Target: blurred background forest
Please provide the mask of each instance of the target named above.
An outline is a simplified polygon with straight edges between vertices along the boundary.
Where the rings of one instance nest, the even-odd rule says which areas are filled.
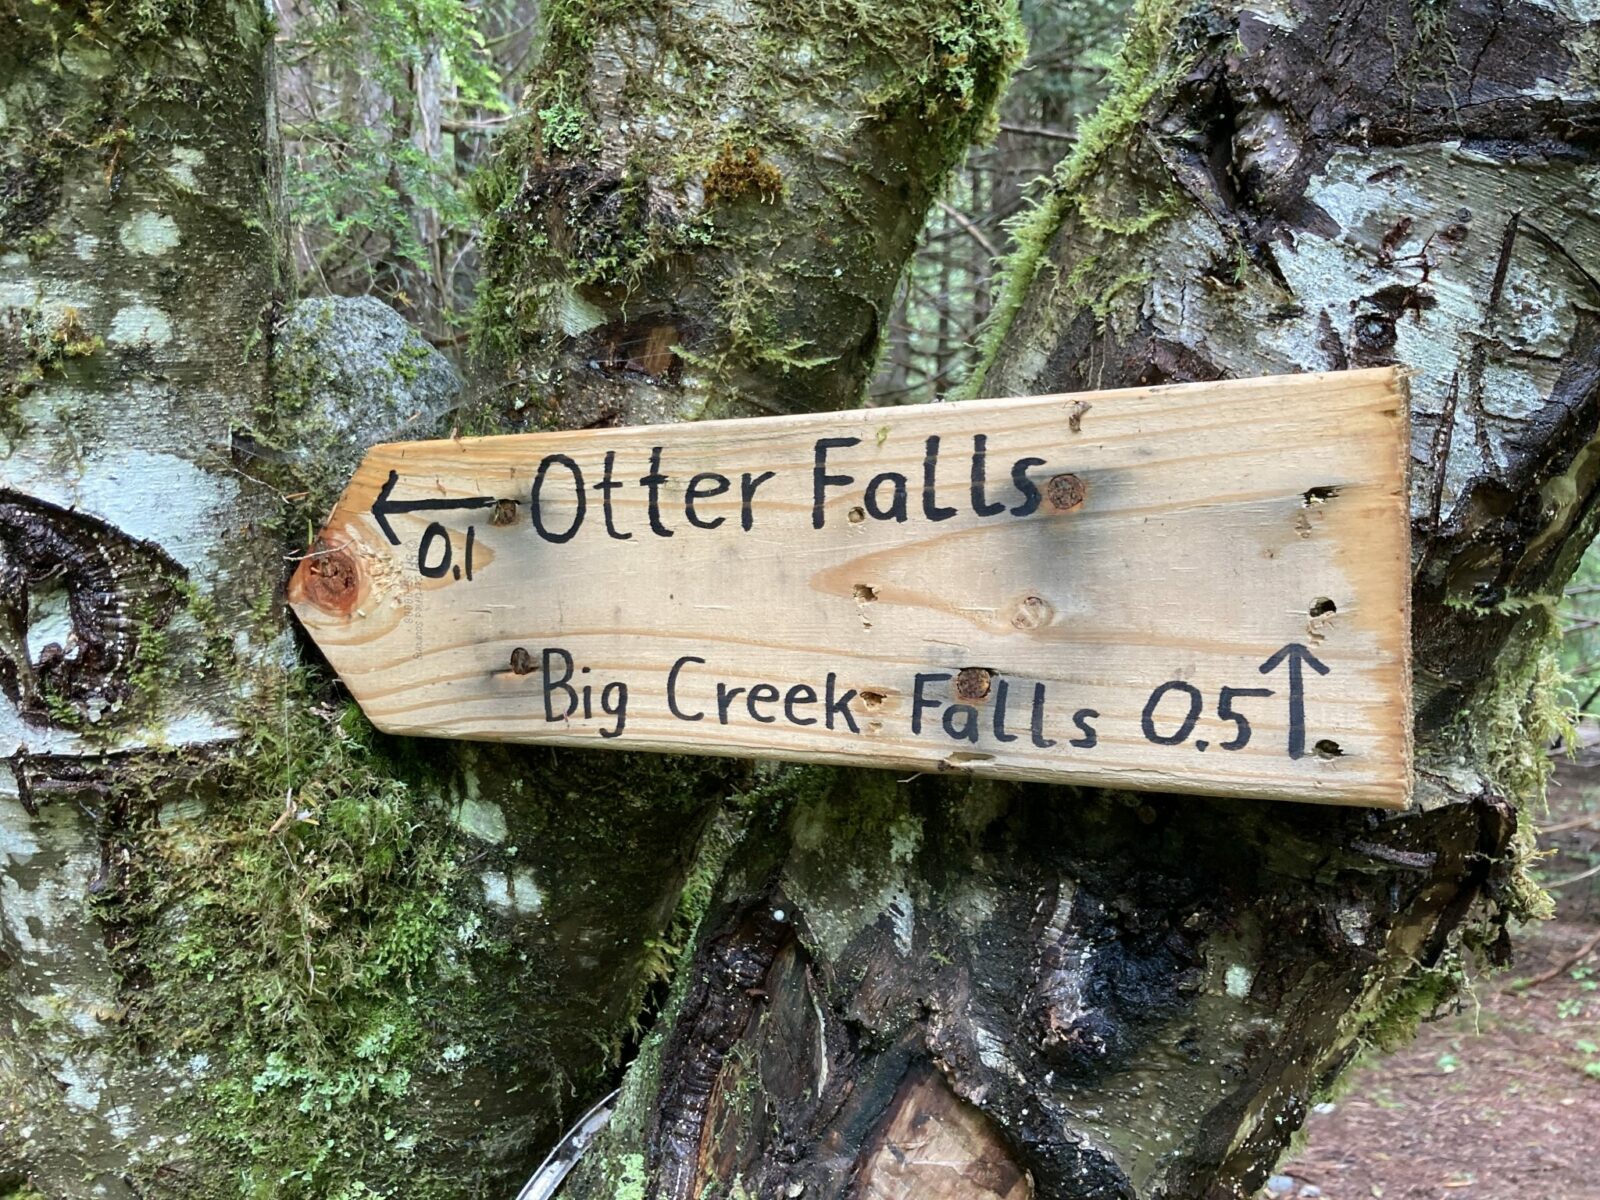
[[[1478,983],[1473,994],[1394,1055],[1371,1058],[1350,1075],[1348,1091],[1311,1114],[1308,1137],[1268,1185],[1269,1197],[1600,1200],[1592,1165],[1600,1131],[1600,555],[1592,553],[1555,609],[1563,630],[1561,659],[1584,719],[1575,744],[1550,748],[1554,771],[1550,810],[1541,817],[1542,880],[1551,893],[1554,919],[1521,931],[1513,970]],[[279,118],[288,167],[282,183],[300,294],[374,295],[393,308],[450,356],[465,364],[479,266],[473,179],[519,111],[522,81],[537,44],[540,16],[535,0],[293,0],[278,12]],[[1123,14],[1124,0],[1022,0],[1032,50],[1005,101],[992,140],[974,149],[930,214],[917,255],[902,282],[869,403],[884,405],[938,400],[961,385],[974,362],[976,333],[990,310],[997,264],[1011,248],[1015,222],[1048,188],[1052,170],[1071,148],[1076,125],[1100,100]]]
[[[296,272],[301,294],[376,295],[407,317],[431,342],[457,357],[465,353],[479,265],[472,180],[515,115],[540,26],[536,0],[293,0],[279,11],[279,120],[288,165],[284,185]],[[1032,50],[1006,98],[992,142],[975,148],[931,213],[917,255],[902,282],[871,401],[883,405],[940,399],[964,380],[974,360],[974,334],[989,313],[997,261],[1010,249],[1012,224],[1047,187],[1051,171],[1070,149],[1076,122],[1099,102],[1127,3],[1123,0],[1022,0]]]

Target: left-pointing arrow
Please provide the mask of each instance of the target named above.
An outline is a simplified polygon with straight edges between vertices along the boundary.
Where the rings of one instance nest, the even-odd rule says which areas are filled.
[[[370,510],[381,530],[392,545],[400,545],[400,540],[387,519],[390,514],[457,509],[477,509],[491,507],[496,503],[496,498],[482,496],[453,499],[428,499],[397,501],[389,499],[399,480],[398,472],[392,469],[385,483],[372,504]]]

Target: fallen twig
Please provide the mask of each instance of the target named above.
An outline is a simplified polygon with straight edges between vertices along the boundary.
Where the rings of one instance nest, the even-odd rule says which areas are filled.
[[[1600,816],[1590,814],[1560,822],[1556,824],[1539,828],[1537,832],[1542,836],[1583,828],[1600,828]]]
[[[1548,883],[1542,885],[1546,891],[1554,890],[1600,875],[1600,862],[1596,865],[1578,874]]]
[[[1519,990],[1527,990],[1539,986],[1556,978],[1579,964],[1600,946],[1600,930],[1569,957],[1541,974],[1516,985]]]

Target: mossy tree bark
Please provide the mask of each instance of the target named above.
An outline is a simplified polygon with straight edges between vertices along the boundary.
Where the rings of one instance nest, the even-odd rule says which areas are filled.
[[[558,2],[548,12],[548,35],[527,94],[534,118],[513,139],[479,189],[489,209],[481,330],[508,362],[507,406],[533,422],[571,426],[818,410],[855,404],[881,348],[892,293],[937,191],[991,111],[1023,44],[1013,8],[1000,0],[943,0],[917,8],[868,0],[841,6]]]
[[[1023,391],[1399,360],[1415,367],[1419,804],[1397,817],[805,769],[750,771],[667,760],[420,746],[377,738],[310,673],[282,682],[277,594],[290,495],[311,481],[310,517],[332,499],[289,453],[348,454],[351,428],[315,419],[316,366],[278,361],[275,392],[263,372],[274,296],[265,40],[258,9],[225,1],[44,6],[0,3],[12,40],[0,54],[3,488],[0,494],[0,729],[13,779],[0,785],[1,1192],[26,1176],[48,1195],[499,1195],[571,1090],[592,1086],[687,923],[697,921],[657,1030],[646,1039],[612,1128],[568,1186],[577,1195],[1239,1196],[1258,1180],[1312,1096],[1365,1039],[1381,1038],[1448,993],[1466,946],[1501,952],[1505,917],[1531,905],[1518,865],[1519,810],[1541,787],[1549,603],[1596,524],[1597,306],[1595,23],[1538,5],[1141,9],[1120,66],[1120,90],[1085,134],[1013,270],[984,390]],[[1004,5],[955,0],[922,5],[551,4],[528,127],[491,177],[485,332],[510,369],[474,419],[484,429],[779,411],[854,403],[870,370],[895,279],[938,182],[987,113],[1016,45]]]
[[[126,1052],[126,996],[106,928],[86,903],[118,885],[113,829],[128,798],[116,782],[172,745],[215,749],[237,736],[238,680],[272,661],[271,637],[251,611],[277,584],[279,547],[265,528],[271,492],[232,470],[229,441],[265,396],[264,337],[274,284],[265,57],[270,37],[260,7],[249,3],[0,4],[0,552],[0,780],[0,1193],[28,1178],[49,1195],[126,1195],[129,1161],[153,1154],[182,1127],[156,1114],[158,1097],[185,1082],[171,1058]]]
[[[286,567],[375,429],[385,432],[431,350],[380,328],[375,345],[316,346],[315,329],[281,343],[268,17],[258,4],[203,0],[108,5],[0,3],[0,619],[0,1196],[25,1182],[51,1197],[154,1195],[500,1195],[526,1174],[528,1159],[614,1060],[659,972],[699,832],[732,783],[726,767],[647,760],[590,762],[456,745],[430,751],[375,737],[325,673],[303,667],[280,603]],[[339,383],[360,361],[361,387]]]
[[[259,4],[215,3],[0,5],[0,663],[0,1126],[0,1195],[26,1180],[48,1196],[385,1194],[402,1178],[413,1196],[505,1190],[578,1086],[591,1086],[633,1021],[672,916],[701,818],[727,788],[713,772],[631,766],[534,770],[526,757],[463,747],[425,758],[374,738],[318,675],[299,672],[278,597],[287,555],[359,446],[348,442],[386,414],[341,410],[332,373],[299,349],[269,377],[279,303],[267,22]],[[415,345],[397,341],[392,358],[367,364],[401,384],[420,368]],[[564,817],[556,807],[590,786],[625,798]],[[596,890],[597,862],[615,853],[614,889]],[[383,389],[341,399],[376,404]]]
[[[1580,10],[1514,2],[1426,4],[1291,0],[1259,8],[1146,0],[1135,15],[1112,98],[1085,130],[1012,264],[981,393],[1019,394],[1399,362],[1413,368],[1417,803],[1401,815],[816,771],[783,812],[752,826],[730,855],[667,1010],[632,1069],[613,1123],[569,1184],[573,1196],[1209,1198],[1252,1195],[1316,1096],[1364,1044],[1393,1038],[1451,995],[1468,952],[1504,960],[1508,922],[1540,904],[1524,876],[1528,807],[1543,791],[1545,741],[1561,724],[1549,642],[1554,600],[1600,520],[1600,224],[1592,201],[1600,170],[1600,23]]]
[[[316,348],[318,317],[280,343],[267,28],[260,9],[223,0],[50,6],[0,1],[9,40],[0,54],[3,489],[0,493],[0,727],[7,766],[0,790],[0,1195],[25,1183],[49,1196],[495,1196],[511,1192],[540,1145],[614,1059],[704,895],[708,870],[755,799],[793,786],[723,763],[412,744],[376,737],[320,671],[300,665],[278,602],[286,552],[300,550],[361,443],[395,414],[423,351],[401,337],[345,392],[338,381],[370,347]],[[1019,44],[1008,8],[974,0],[912,14],[863,8],[858,26],[755,9],[555,5],[535,87],[537,123],[487,183],[495,268],[485,327],[516,368],[511,387],[457,420],[487,428],[844,403],[864,385],[894,285],[932,193],[990,109]],[[327,329],[364,327],[353,311]]]

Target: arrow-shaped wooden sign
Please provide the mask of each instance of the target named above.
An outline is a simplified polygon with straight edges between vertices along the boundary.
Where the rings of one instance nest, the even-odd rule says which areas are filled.
[[[822,761],[1074,783],[1397,807],[1408,801],[1410,774],[1407,404],[1399,373],[1385,369],[1069,395],[676,425],[388,444],[370,451],[289,588],[292,608],[376,726],[395,733]]]

